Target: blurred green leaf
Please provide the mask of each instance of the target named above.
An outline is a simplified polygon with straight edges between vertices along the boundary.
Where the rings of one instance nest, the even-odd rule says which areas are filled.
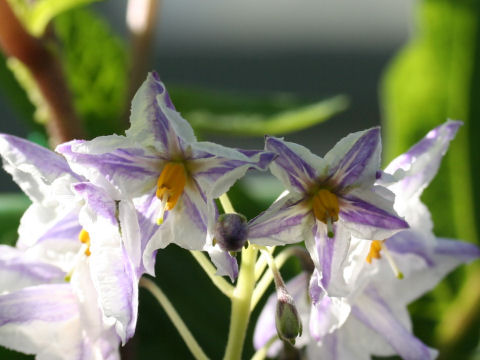
[[[3,244],[14,245],[17,239],[17,229],[19,225],[20,219],[24,212],[30,204],[30,200],[23,194],[19,193],[2,193],[0,196],[0,243]]]
[[[418,33],[393,61],[385,75],[383,85],[384,120],[386,157],[388,161],[407,149],[427,133],[427,131],[450,118],[464,121],[464,125],[452,143],[438,175],[424,193],[422,198],[431,211],[435,226],[435,232],[438,236],[455,237],[472,242],[478,242],[478,225],[480,221],[480,144],[477,139],[480,129],[480,2],[473,0],[423,0],[418,5]],[[435,317],[426,319],[423,311],[416,311],[416,330],[434,340],[432,328],[440,323],[444,316],[452,317],[457,311],[459,317],[466,311],[473,311],[468,317],[475,320],[478,328],[479,313],[475,308],[459,307],[454,302],[462,288],[462,284],[477,271],[472,267],[467,271],[464,267],[451,275],[432,294],[438,310]],[[472,336],[465,327],[463,337],[459,342],[444,346],[444,359],[456,353],[456,358],[466,358],[468,353],[478,341],[478,334]],[[427,297],[420,300],[413,308],[426,308]],[[453,325],[444,323],[442,329]]]
[[[248,107],[244,106],[241,112],[226,113],[220,114],[205,110],[196,110],[184,112],[182,113],[196,130],[214,133],[221,133],[235,135],[262,136],[266,134],[273,135],[279,135],[302,130],[315,125],[324,121],[336,114],[346,109],[348,102],[345,96],[337,96],[326,100],[294,109],[286,110],[267,115],[260,113],[249,112]]]
[[[106,135],[118,130],[122,127],[121,120],[123,114],[128,107],[125,101],[128,69],[126,46],[119,37],[115,36],[109,26],[101,17],[86,9],[77,9],[58,16],[54,22],[56,33],[61,43],[59,54],[66,72],[67,82],[73,94],[75,108],[83,120],[90,136]]]
[[[44,34],[47,25],[52,19],[62,13],[75,7],[85,5],[99,0],[37,0],[33,1],[25,0],[8,0],[17,15],[29,32],[33,35],[38,37]]]

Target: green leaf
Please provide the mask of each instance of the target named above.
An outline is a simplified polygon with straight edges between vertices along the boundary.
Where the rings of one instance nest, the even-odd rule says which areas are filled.
[[[24,194],[18,193],[2,193],[0,196],[0,243],[3,244],[14,245],[17,239],[17,229],[22,215],[30,204],[30,200]]]
[[[291,110],[287,110],[268,115],[257,113],[253,113],[245,111],[241,113],[217,114],[204,110],[197,110],[184,113],[184,115],[195,129],[201,131],[239,135],[262,136],[266,134],[273,135],[279,135],[302,130],[322,122],[328,119],[334,115],[346,109],[348,102],[345,96],[337,96],[326,100]]]
[[[38,0],[34,1],[24,0],[9,0],[9,2],[16,14],[27,29],[32,35],[39,37],[44,34],[46,27],[51,20],[62,13],[73,8],[101,0]]]
[[[126,47],[122,40],[114,35],[108,24],[101,17],[86,9],[77,9],[58,16],[54,22],[56,33],[61,43],[61,47],[58,53],[66,72],[67,83],[73,94],[75,108],[83,120],[90,136],[106,135],[119,130],[123,125],[121,121],[124,113],[128,107],[125,100],[126,95],[128,67]]]

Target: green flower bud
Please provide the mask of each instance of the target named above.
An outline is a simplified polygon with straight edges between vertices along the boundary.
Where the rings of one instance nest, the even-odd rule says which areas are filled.
[[[247,219],[242,214],[227,213],[229,214],[223,214],[219,216],[215,227],[214,236],[215,241],[217,242],[222,250],[229,251],[240,251],[246,242],[248,235],[248,228]]]
[[[302,323],[293,299],[287,291],[285,287],[277,288],[276,323],[277,333],[282,340],[287,341],[293,345],[295,344],[295,338],[302,335]]]

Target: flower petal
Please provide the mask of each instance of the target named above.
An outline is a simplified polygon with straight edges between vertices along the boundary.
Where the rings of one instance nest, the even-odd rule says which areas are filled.
[[[380,167],[381,142],[380,135],[380,129],[377,127],[371,129],[350,134],[338,142],[325,156],[325,161],[330,164],[329,171],[330,180],[338,190],[353,186],[368,186],[373,184],[376,179],[376,174]]]
[[[215,245],[208,250],[209,255],[211,260],[217,269],[216,276],[229,276],[230,280],[234,282],[238,275],[238,264],[236,258],[232,256],[227,252],[220,249],[219,245]]]
[[[28,286],[37,285],[47,283],[64,282],[65,272],[59,268],[50,264],[39,261],[35,258],[15,248],[4,245],[0,245],[0,292],[10,292],[18,290]]]
[[[431,130],[425,137],[406,152],[395,159],[389,164],[385,171],[391,174],[398,172],[402,179],[397,183],[392,185],[392,189],[397,194],[407,199],[411,197],[415,194],[419,196],[436,174],[439,168],[442,159],[448,149],[450,142],[455,136],[462,122],[449,120],[447,122]]]
[[[116,215],[117,210],[116,203],[103,190],[90,183],[79,183],[74,186],[75,191],[85,198],[86,206],[80,211],[80,221],[84,229],[90,234],[90,255],[88,259],[93,283],[97,291],[100,305],[107,324],[113,324],[124,345],[128,338],[132,337],[135,330],[138,305],[138,293],[136,272],[123,244]]]
[[[373,291],[369,291],[368,295],[362,297],[360,301],[352,307],[352,314],[365,324],[368,327],[384,337],[386,341],[390,344],[401,357],[406,360],[429,359],[435,358],[436,352],[425,345],[408,330],[398,319],[396,315],[384,300]]]
[[[134,144],[127,138],[116,135],[99,137],[89,141],[82,141],[76,140],[59,145],[56,150],[64,155],[73,169],[95,184],[104,188],[113,194],[116,192],[111,185],[125,197],[132,198],[144,193],[148,188],[153,190],[161,169],[162,160],[158,154],[148,152]]]
[[[234,184],[236,180],[243,176],[247,170],[254,168],[261,171],[266,170],[268,166],[275,156],[274,153],[262,151],[248,151],[232,149],[208,142],[199,142],[191,145],[193,160],[190,161],[188,166],[192,174],[208,198],[217,198],[224,193]]]
[[[393,210],[391,202],[378,195],[374,191],[360,192],[353,191],[348,194],[339,198],[340,206],[340,210],[339,217],[344,226],[348,228],[355,237],[370,240],[381,240],[387,238],[402,229],[408,228],[409,226],[406,221],[396,215]]]
[[[130,120],[131,126],[126,132],[127,137],[131,138],[143,144],[153,146],[159,151],[163,153],[177,153],[182,151],[188,144],[196,141],[192,128],[176,111],[163,83],[159,79],[158,74],[154,73],[149,73],[145,81],[136,93],[132,102],[132,107]]]
[[[272,137],[266,137],[265,149],[278,154],[278,157],[274,160],[270,166],[271,173],[278,178],[284,184],[287,189],[297,192],[304,193],[308,190],[318,177],[324,173],[327,165],[323,159],[313,154],[306,148],[300,145],[290,142],[286,142],[281,139]]]
[[[40,202],[48,201],[50,192],[48,189],[58,178],[67,179],[71,182],[81,180],[81,177],[73,173],[64,158],[47,149],[26,140],[13,136],[4,134],[0,134],[0,154],[2,157],[5,170],[11,174],[14,180],[33,201]]]
[[[58,360],[66,358],[65,353],[72,359],[80,359],[81,351],[82,336],[79,322],[77,300],[71,289],[71,285],[66,284],[43,285],[30,287],[8,294],[0,295],[0,345],[29,354],[37,354],[37,359],[49,359]]]
[[[277,201],[268,209],[249,222],[249,239],[252,243],[269,246],[276,245],[282,245],[304,241],[308,238],[312,238],[311,229],[314,223],[314,219],[311,210],[303,203],[303,199],[296,194],[290,194]]]

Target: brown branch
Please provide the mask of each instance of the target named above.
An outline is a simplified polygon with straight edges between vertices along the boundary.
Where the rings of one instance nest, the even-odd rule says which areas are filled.
[[[15,57],[28,68],[49,108],[50,118],[46,125],[52,148],[60,143],[76,138],[82,138],[84,134],[74,110],[70,94],[64,78],[60,61],[48,48],[44,41],[29,34],[17,18],[6,0],[0,0],[0,47],[7,56]]]

